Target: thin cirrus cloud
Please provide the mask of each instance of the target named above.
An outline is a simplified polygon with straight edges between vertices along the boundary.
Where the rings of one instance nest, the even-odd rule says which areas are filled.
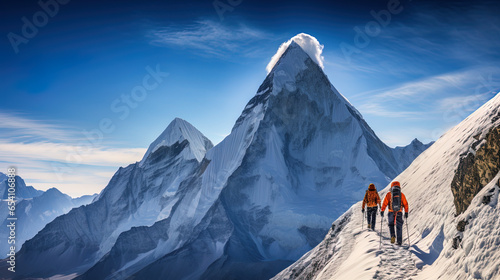
[[[268,33],[243,25],[231,26],[208,20],[202,20],[186,26],[173,26],[153,28],[147,35],[152,45],[171,47],[192,49],[198,51],[198,54],[221,57],[237,54],[240,55],[245,54],[254,55],[257,53],[256,49],[258,45],[253,43],[272,38]]]
[[[415,96],[420,97],[431,95],[431,94],[438,98],[439,94],[454,91],[462,91],[470,89],[475,84],[480,84],[480,79],[484,73],[488,71],[487,69],[474,69],[470,70],[466,70],[432,76],[419,80],[406,83],[395,88],[383,92],[377,95],[377,97],[385,98],[390,97],[398,98],[409,97],[414,98]]]
[[[45,139],[63,140],[67,140],[71,138],[61,125],[57,125],[45,123],[40,121],[27,118],[19,114],[13,113],[0,112],[0,129],[3,135],[10,138],[17,137],[24,138],[28,137],[33,137]]]
[[[98,191],[104,187],[109,180],[110,176],[103,176],[103,174],[112,174],[117,168],[139,160],[145,152],[145,148],[111,148],[102,144],[98,145],[84,145],[84,137],[74,128],[28,118],[19,114],[14,113],[0,112],[0,129],[5,137],[0,142],[0,172],[4,172],[11,167],[16,167],[19,175],[36,188],[46,189],[50,187],[56,187],[63,192],[76,196]]]
[[[0,152],[3,160],[10,159],[22,165],[23,159],[29,159],[34,160],[60,162],[69,165],[79,165],[108,166],[118,166],[126,163],[135,162],[145,151],[145,149],[139,148],[107,149],[109,148],[95,147],[89,148],[76,145],[57,143],[45,142],[17,143],[0,141]]]
[[[476,109],[481,105],[500,89],[500,76],[495,75],[500,73],[500,68],[496,67],[479,67],[481,68],[471,69],[436,75],[421,79],[404,83],[395,87],[380,89],[359,94],[351,99],[363,102],[359,106],[360,112],[377,116],[401,118],[413,118],[419,116],[423,118],[430,114],[438,113],[450,108],[451,105],[462,107],[464,111],[469,112]],[[395,104],[404,109],[399,111],[395,110]],[[414,107],[416,112],[408,111],[408,107]]]
[[[382,117],[395,118],[407,118],[405,119],[413,118],[417,118],[421,115],[420,112],[404,111],[403,110],[397,111],[388,107],[386,104],[376,103],[366,103],[358,106],[359,111],[364,115],[373,115]]]

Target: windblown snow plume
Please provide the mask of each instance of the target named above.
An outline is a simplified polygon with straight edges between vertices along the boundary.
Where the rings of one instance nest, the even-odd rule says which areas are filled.
[[[273,69],[275,65],[286,50],[288,48],[292,41],[295,41],[311,58],[314,62],[316,62],[323,70],[324,66],[323,65],[324,57],[321,55],[323,50],[324,46],[320,44],[318,40],[314,37],[310,35],[304,33],[300,33],[281,45],[276,54],[272,58],[268,65],[267,65],[266,69],[268,73]]]

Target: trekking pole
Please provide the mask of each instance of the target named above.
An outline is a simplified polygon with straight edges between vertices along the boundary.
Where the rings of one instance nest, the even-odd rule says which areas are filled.
[[[365,216],[363,215],[365,215],[363,210],[362,214],[363,218],[362,216],[362,231],[364,228],[364,220]]]
[[[409,229],[408,222],[408,218],[406,218],[407,230],[408,245],[409,243],[408,251],[410,249],[411,245],[409,237],[409,232],[408,227]]]
[[[381,249],[381,244],[382,237],[383,227],[382,228],[383,221],[383,217],[384,219],[383,215],[381,218],[381,222],[380,235],[379,250]]]

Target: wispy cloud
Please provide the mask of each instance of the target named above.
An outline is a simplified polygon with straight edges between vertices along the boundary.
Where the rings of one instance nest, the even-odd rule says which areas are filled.
[[[486,102],[491,95],[489,92],[487,93],[473,94],[466,96],[457,96],[449,97],[441,99],[438,103],[438,109],[442,111],[459,108],[463,108],[464,111],[468,113],[472,112],[476,108],[480,106]]]
[[[390,118],[418,118],[422,117],[421,112],[414,111],[410,111],[396,110],[390,106],[385,106],[388,104],[374,103],[365,103],[357,107],[360,112],[364,115],[371,115]]]
[[[197,51],[202,55],[225,56],[235,54],[248,54],[255,53],[255,49],[259,45],[254,43],[271,39],[270,34],[242,24],[235,26],[225,25],[221,23],[208,20],[202,20],[186,26],[171,26],[154,28],[148,34],[151,44],[159,46],[164,46],[191,49]]]
[[[112,148],[102,144],[94,145],[84,141],[84,137],[78,129],[49,122],[31,119],[19,114],[14,113],[0,112],[0,128],[2,135],[0,142],[0,172],[4,172],[11,166],[17,167],[20,176],[27,180],[27,184],[33,184],[35,188],[43,188],[55,187],[71,195],[80,195],[98,191],[105,186],[113,172],[119,167],[139,160],[145,152],[145,148]],[[84,184],[86,188],[81,188]]]
[[[116,149],[101,147],[80,146],[76,145],[56,143],[46,142],[22,143],[16,143],[0,140],[0,154],[3,160],[11,160],[18,159],[18,162],[23,159],[27,159],[43,161],[48,161],[65,162],[71,165],[115,166],[119,166],[125,163],[134,162],[144,154],[145,149],[141,148],[130,148]]]
[[[45,139],[63,140],[67,140],[71,138],[68,132],[64,126],[47,123],[37,120],[30,119],[23,116],[19,114],[13,113],[0,112],[0,130],[2,130],[4,138],[6,136],[10,138],[15,137],[20,137],[24,138],[28,136]],[[5,135],[8,133],[9,135]]]
[[[460,91],[470,87],[470,83],[478,83],[480,75],[477,69],[468,70],[441,74],[414,81],[408,82],[394,88],[386,90],[376,96],[379,98],[385,98],[389,97],[398,98],[410,98],[427,96],[436,94],[460,90]]]
[[[466,113],[475,110],[500,89],[500,71],[500,67],[486,67],[484,68],[470,69],[431,76],[426,78],[408,82],[393,87],[374,90],[354,95],[351,99],[359,104],[358,107],[362,114],[396,118],[424,118],[432,114],[438,114],[449,108],[460,106]]]

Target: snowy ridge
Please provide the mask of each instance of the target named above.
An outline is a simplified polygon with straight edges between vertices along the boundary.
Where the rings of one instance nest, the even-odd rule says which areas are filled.
[[[500,126],[500,94],[497,95],[459,124],[446,133],[428,149],[419,156],[410,166],[395,179],[402,183],[402,190],[409,202],[409,234],[411,242],[411,254],[406,250],[388,244],[388,236],[387,217],[384,221],[382,251],[378,250],[378,233],[361,231],[361,202],[356,204],[333,224],[338,225],[346,215],[351,218],[334,234],[330,231],[322,242],[298,261],[272,279],[344,279],[347,275],[352,279],[409,279],[473,279],[496,279],[500,277],[500,224],[499,220],[500,208],[498,193],[500,188],[496,186],[500,175],[498,174],[475,196],[467,211],[456,217],[451,184],[462,154],[467,151],[477,139],[482,139],[494,127]],[[457,222],[464,219],[471,221],[465,227],[461,248],[453,249],[453,240],[457,233]],[[485,204],[483,198],[487,194],[491,194],[491,202]],[[380,216],[377,216],[376,231],[380,233]],[[406,223],[403,232],[404,244],[407,240]],[[382,198],[390,186],[379,192]],[[341,248],[347,241],[349,250]],[[398,266],[403,269],[390,269]]]
[[[264,116],[265,109],[265,105],[261,104],[252,109],[252,110],[240,124],[234,128],[230,135],[223,140],[219,146],[208,152],[206,157],[211,163],[202,177],[202,183],[200,197],[200,201],[196,209],[198,216],[196,223],[200,221],[202,216],[199,214],[204,214],[212,204],[226,184],[228,177],[239,167],[248,147],[252,141],[255,133],[259,127],[260,122]]]

